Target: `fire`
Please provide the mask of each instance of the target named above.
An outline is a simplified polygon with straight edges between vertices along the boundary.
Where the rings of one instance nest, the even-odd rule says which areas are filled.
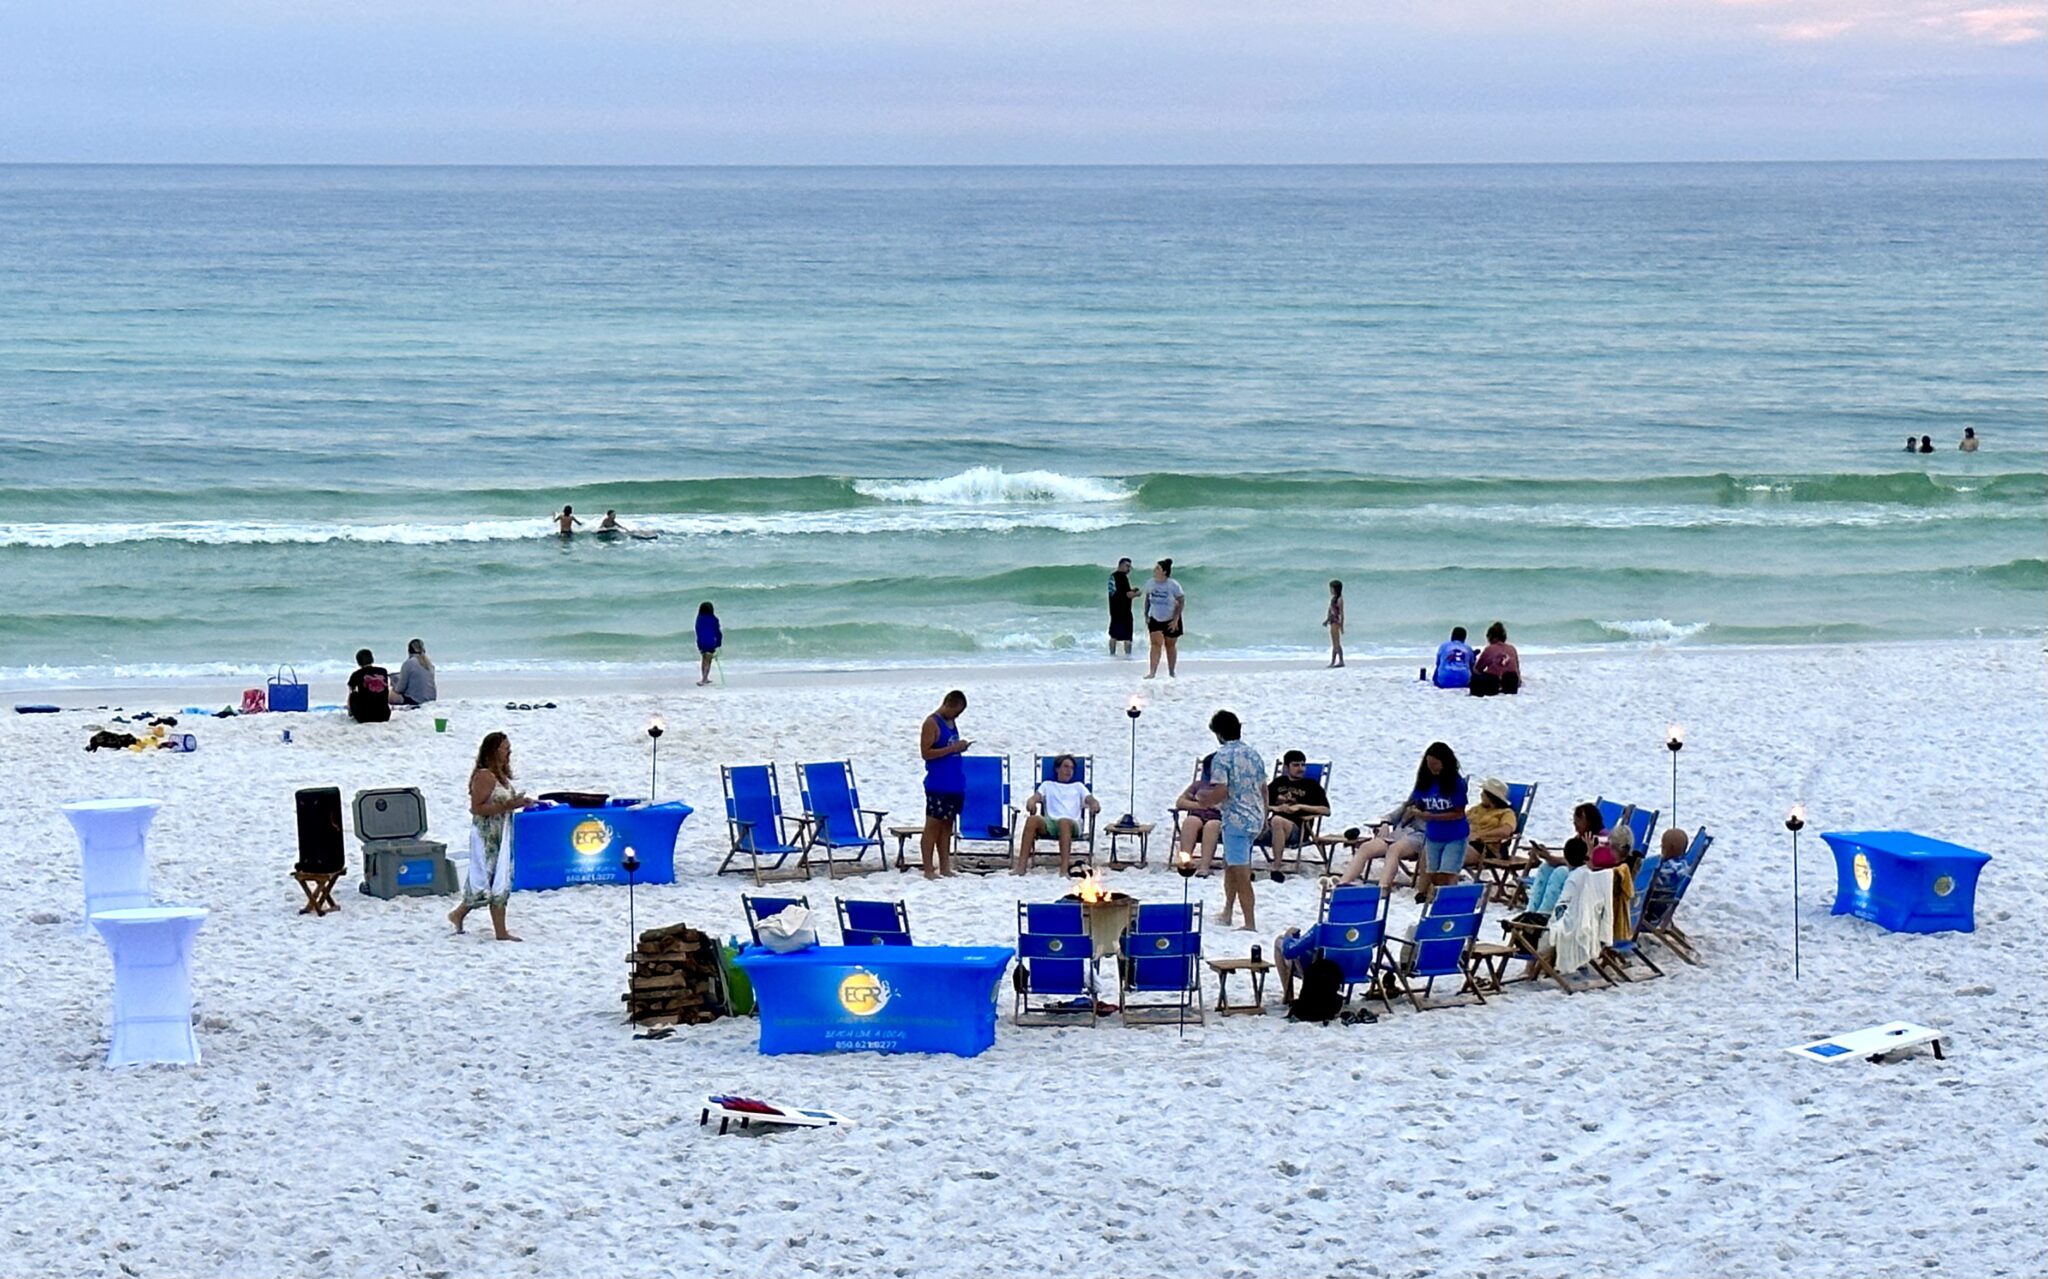
[[[1088,873],[1076,882],[1075,893],[1084,904],[1099,903],[1107,898],[1108,892],[1094,870],[1090,869]]]

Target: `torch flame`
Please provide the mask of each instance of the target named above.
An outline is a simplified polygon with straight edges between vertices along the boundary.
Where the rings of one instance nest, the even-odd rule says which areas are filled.
[[[1806,805],[1802,802],[1794,804],[1787,818],[1804,823],[1807,815]]]
[[[1683,743],[1685,734],[1684,725],[1673,721],[1667,728],[1667,741]]]
[[[659,714],[654,714],[648,722],[648,730],[650,734],[657,734],[664,733],[666,729],[665,718]]]
[[[1106,899],[1108,893],[1095,871],[1091,869],[1086,875],[1076,883],[1075,893],[1084,904],[1096,904]]]

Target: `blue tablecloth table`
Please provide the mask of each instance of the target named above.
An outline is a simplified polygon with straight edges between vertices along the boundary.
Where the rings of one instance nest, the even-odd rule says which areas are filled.
[[[1015,952],[1010,947],[885,946],[815,947],[787,955],[748,945],[736,959],[750,980],[758,1005],[762,1054],[868,1051],[978,1055],[994,1043],[997,987]]]
[[[1974,931],[1974,893],[1982,867],[1992,859],[1986,853],[1905,831],[1823,832],[1822,837],[1834,852],[1839,883],[1832,913],[1854,915],[1894,932]]]
[[[512,818],[512,890],[545,890],[580,884],[626,884],[628,879],[622,863],[625,848],[634,848],[640,864],[633,881],[644,884],[674,883],[674,851],[680,827],[693,808],[679,801],[650,804],[621,799],[598,809],[549,804],[516,812]]]

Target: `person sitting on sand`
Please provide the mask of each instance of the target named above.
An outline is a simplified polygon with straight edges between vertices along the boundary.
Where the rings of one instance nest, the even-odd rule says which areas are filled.
[[[421,706],[437,700],[435,668],[425,649],[423,640],[415,638],[408,642],[407,656],[390,687],[390,700],[395,706]]]
[[[572,535],[578,527],[582,527],[582,521],[574,516],[572,506],[565,505],[559,513],[550,517],[556,524],[558,534],[566,537]]]
[[[1516,695],[1520,688],[1519,653],[1508,641],[1504,623],[1495,620],[1487,629],[1486,636],[1488,643],[1475,660],[1469,691],[1473,696]]]
[[[1307,757],[1300,750],[1289,750],[1282,756],[1282,773],[1270,782],[1267,788],[1267,808],[1269,816],[1267,834],[1276,867],[1281,851],[1290,847],[1298,830],[1307,824],[1307,818],[1329,815],[1330,805],[1323,784],[1307,776]]]
[[[469,784],[469,809],[473,818],[472,846],[462,902],[447,916],[457,934],[463,933],[467,915],[479,905],[487,908],[497,941],[520,941],[506,927],[506,911],[511,879],[510,856],[504,846],[510,815],[537,802],[515,789],[512,783],[511,750],[508,735],[496,730],[482,738]]]
[[[1190,783],[1174,801],[1173,807],[1179,814],[1177,836],[1179,850],[1193,862],[1195,873],[1202,877],[1211,876],[1222,831],[1222,811],[1202,798],[1210,783],[1212,754],[1201,759]]]
[[[1450,639],[1438,648],[1431,682],[1441,689],[1464,689],[1470,686],[1474,652],[1466,641],[1467,630],[1463,626],[1453,628]]]
[[[358,651],[355,655],[357,666],[348,679],[347,711],[352,720],[359,723],[387,722],[390,718],[391,700],[389,690],[389,675],[385,668],[375,664],[372,651],[366,648]]]
[[[1073,842],[1089,815],[1099,812],[1099,804],[1085,784],[1076,779],[1078,764],[1073,754],[1061,754],[1055,761],[1053,779],[1041,782],[1027,801],[1014,870],[1017,875],[1027,874],[1037,839],[1047,834],[1053,835],[1058,843],[1060,872],[1063,877],[1069,874]]]
[[[1957,447],[1959,451],[1967,453],[1974,453],[1978,451],[1980,442],[1973,428],[1966,427]]]
[[[705,601],[700,604],[695,623],[695,641],[700,657],[700,687],[710,685],[712,664],[722,644],[722,629],[711,601]]]

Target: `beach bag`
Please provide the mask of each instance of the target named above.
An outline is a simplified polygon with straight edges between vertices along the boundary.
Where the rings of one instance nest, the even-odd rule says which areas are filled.
[[[1344,1003],[1342,970],[1334,960],[1319,956],[1308,964],[1304,972],[1301,989],[1290,1008],[1290,1015],[1296,1021],[1326,1023],[1337,1017]]]
[[[294,668],[282,665],[267,684],[267,707],[272,712],[306,712],[309,707],[309,686],[299,681]]]
[[[247,715],[264,713],[267,708],[265,692],[262,688],[251,688],[243,692],[240,714]]]
[[[818,943],[811,913],[806,907],[791,905],[778,913],[761,919],[757,930],[760,943],[766,948],[777,953],[791,953],[816,947]]]

